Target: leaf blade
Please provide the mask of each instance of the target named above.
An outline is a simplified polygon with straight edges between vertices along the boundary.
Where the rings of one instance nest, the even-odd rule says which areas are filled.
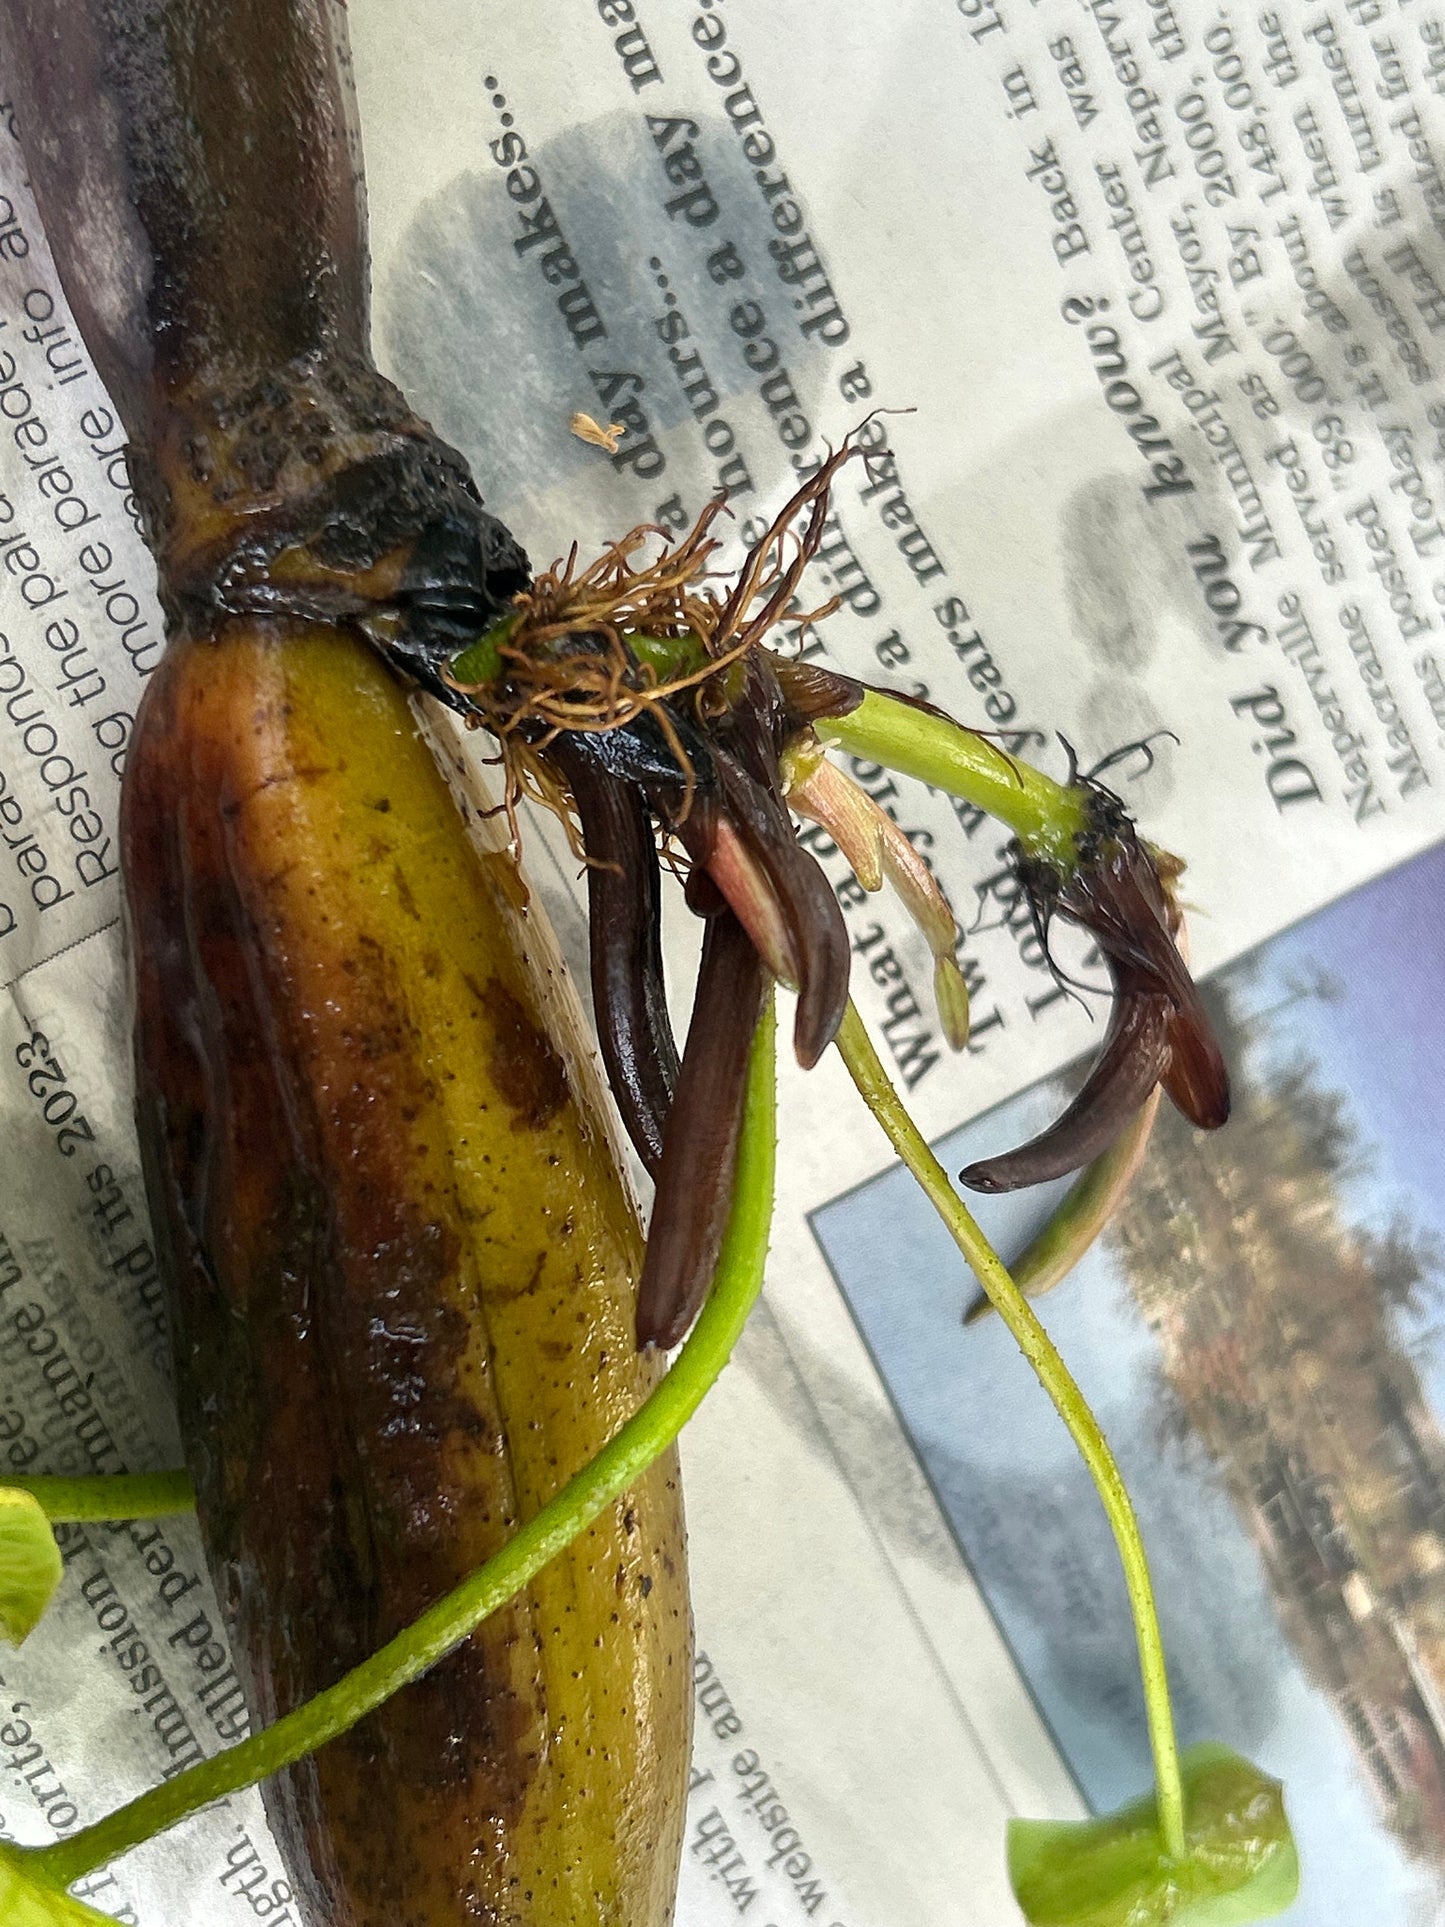
[[[8,1487],[0,1487],[0,1638],[19,1646],[37,1624],[58,1587],[64,1564],[49,1521],[39,1502],[31,1494]]]

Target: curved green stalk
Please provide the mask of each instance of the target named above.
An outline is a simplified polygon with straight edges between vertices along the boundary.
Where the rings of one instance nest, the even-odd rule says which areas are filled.
[[[1183,1790],[1163,1651],[1148,1564],[1133,1506],[1110,1448],[1067,1366],[904,1108],[881,1063],[854,1006],[850,1002],[836,1041],[854,1082],[903,1161],[924,1190],[1062,1417],[1096,1485],[1115,1537],[1124,1571],[1137,1640],[1155,1770],[1159,1827],[1168,1856],[1180,1861],[1186,1854]]]
[[[181,1470],[145,1474],[112,1474],[73,1478],[53,1476],[7,1477],[3,1482],[6,1487],[19,1490],[34,1498],[51,1522],[100,1522],[162,1517],[194,1510],[195,1496],[188,1472]]]
[[[675,1438],[726,1365],[762,1285],[772,1211],[775,1158],[775,1019],[770,1004],[754,1041],[733,1199],[715,1281],[695,1328],[662,1382],[602,1451],[564,1486],[495,1556],[343,1679],[252,1737],[150,1791],[71,1837],[25,1855],[24,1863],[36,1875],[62,1888],[209,1803],[240,1790],[298,1760],[345,1731],[448,1653],[523,1586],[640,1476]]]
[[[1009,826],[1031,854],[1049,858],[1067,875],[1076,863],[1075,839],[1086,827],[1087,791],[1057,783],[972,730],[871,689],[848,715],[823,718],[813,725],[821,741],[848,754],[882,764],[973,803]]]
[[[490,685],[501,676],[503,665],[500,650],[509,640],[520,620],[519,613],[511,612],[504,616],[457,657],[453,660],[450,670],[451,678],[457,687],[464,689]]]
[[[1119,1209],[1144,1158],[1162,1094],[1158,1086],[1111,1147],[1083,1169],[1039,1232],[1008,1267],[1014,1283],[1027,1299],[1041,1296],[1063,1280],[1081,1260]],[[984,1291],[965,1312],[963,1322],[968,1326],[986,1317],[994,1307]]]

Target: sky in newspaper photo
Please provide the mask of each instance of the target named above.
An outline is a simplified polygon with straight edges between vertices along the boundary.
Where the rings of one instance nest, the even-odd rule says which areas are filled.
[[[1165,1107],[1146,1166],[1106,1239],[1039,1307],[1104,1425],[1135,1495],[1159,1590],[1182,1740],[1223,1739],[1283,1779],[1304,1867],[1293,1927],[1420,1927],[1445,1915],[1445,1008],[1445,845],[1311,917],[1216,979],[1208,994],[1235,1078],[1235,1119],[1219,1135],[1194,1134]],[[1105,1810],[1147,1786],[1150,1769],[1125,1591],[1105,1519],[1060,1423],[995,1315],[964,1327],[974,1288],[950,1242],[907,1175],[896,1169],[816,1213],[814,1227],[959,1542],[1086,1800]],[[1067,1101],[1067,1079],[1027,1092],[938,1146],[948,1170],[1027,1138]],[[979,1215],[1006,1257],[1019,1251],[1063,1187],[979,1203]]]

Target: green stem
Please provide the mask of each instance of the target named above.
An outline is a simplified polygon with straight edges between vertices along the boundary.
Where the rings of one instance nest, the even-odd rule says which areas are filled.
[[[1167,1854],[1179,1860],[1186,1854],[1183,1793],[1164,1656],[1148,1564],[1134,1509],[1116,1462],[1094,1416],[1065,1363],[904,1108],[881,1063],[854,1006],[850,1003],[837,1036],[837,1044],[856,1086],[903,1161],[924,1190],[1015,1339],[1068,1428],[1098,1490],[1116,1540],[1124,1572],[1137,1641],[1155,1771],[1159,1825]]]
[[[44,1879],[64,1887],[207,1804],[272,1774],[337,1737],[452,1650],[561,1551],[606,1507],[638,1479],[676,1436],[726,1365],[762,1284],[772,1209],[775,1159],[775,1020],[770,1007],[754,1042],[732,1205],[714,1285],[694,1330],[666,1376],[615,1437],[494,1556],[395,1638],[334,1685],[253,1737],[140,1796],[93,1826],[28,1856],[26,1862]]]
[[[1158,1086],[1111,1147],[1083,1169],[1038,1234],[1008,1267],[1014,1283],[1027,1299],[1041,1296],[1063,1280],[1083,1258],[1118,1210],[1144,1158],[1163,1090]],[[993,1310],[987,1294],[981,1294],[965,1315],[964,1324],[973,1324]]]
[[[196,1502],[188,1472],[180,1470],[146,1474],[116,1474],[73,1478],[46,1476],[4,1478],[3,1485],[32,1495],[51,1522],[102,1522],[161,1517],[192,1511]]]
[[[1076,863],[1075,839],[1086,827],[1087,792],[1056,782],[973,731],[871,689],[858,707],[845,716],[823,718],[814,725],[820,740],[851,755],[888,766],[976,805],[1008,825],[1032,854],[1047,857],[1068,874]]]

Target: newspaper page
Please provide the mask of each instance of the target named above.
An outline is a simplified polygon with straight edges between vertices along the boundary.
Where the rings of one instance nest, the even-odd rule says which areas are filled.
[[[1109,768],[1154,837],[1189,859],[1197,961],[1212,968],[1445,833],[1445,421],[1436,376],[1445,345],[1445,14],[1382,0],[1234,12],[1187,1],[942,0],[783,9],[764,0],[557,0],[541,32],[532,9],[369,0],[348,10],[370,185],[377,357],[455,444],[539,564],[646,520],[679,531],[725,487],[739,551],[832,445],[861,424],[874,458],[842,475],[809,596],[842,606],[790,646],[948,708],[1061,773],[1148,744]],[[887,1165],[886,1151],[834,1062],[783,1079],[784,1195],[766,1304],[685,1445],[697,1621],[697,1743],[680,1921],[1009,1922],[1000,1835],[1010,1813],[1078,1813],[1091,1793],[1056,1747],[889,1404],[835,1275],[821,1211]],[[0,136],[0,962],[0,1110],[10,1151],[0,1186],[0,1434],[12,1469],[110,1472],[176,1463],[163,1306],[130,1125],[114,808],[131,726],[164,640],[115,420],[63,305],[9,127]],[[244,1733],[247,1719],[191,1525],[67,1529],[67,1579],[56,1609],[23,1650],[2,1659],[4,1829],[23,1841],[56,1837]],[[856,891],[826,838],[808,836],[849,918],[859,1000],[922,1124],[937,1135],[1069,1060],[1097,1033],[1053,979],[989,821],[867,765],[852,770],[930,859],[961,915],[975,1018],[968,1052],[951,1057],[929,1007],[927,952],[892,902]],[[201,1818],[87,1883],[94,1905],[147,1926],[295,1917],[255,1795]],[[544,825],[528,825],[528,864],[577,952],[576,866]],[[576,409],[621,427],[615,456],[567,434]]]

